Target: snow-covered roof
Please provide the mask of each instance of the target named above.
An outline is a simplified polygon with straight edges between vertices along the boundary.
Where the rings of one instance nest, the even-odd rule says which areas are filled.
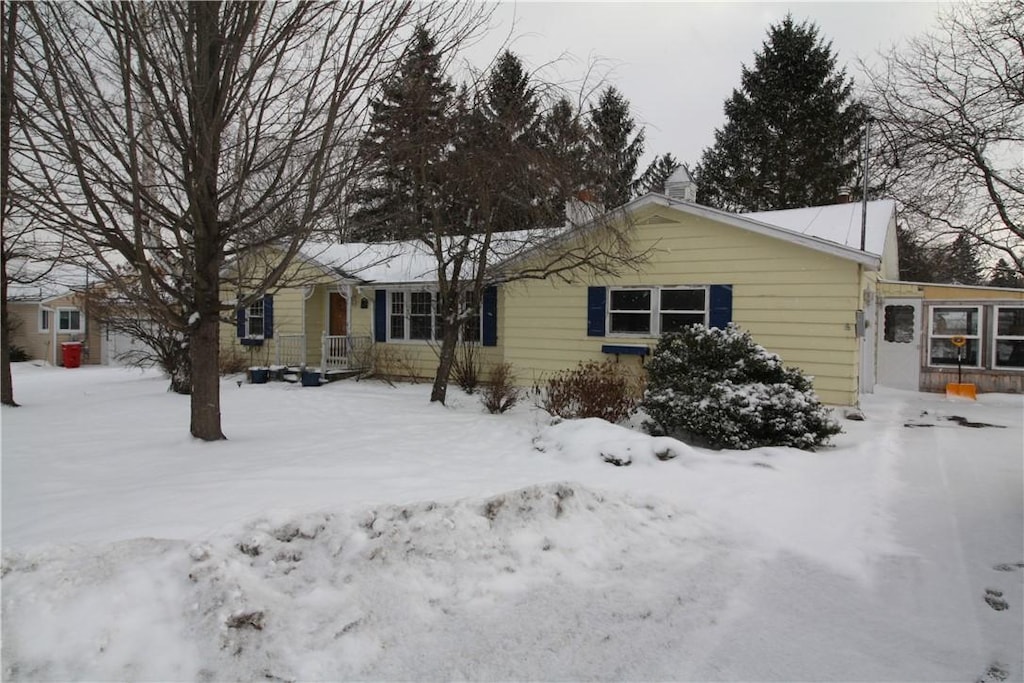
[[[739,215],[793,232],[829,241],[855,249],[860,249],[863,203],[849,203],[793,209],[745,213]],[[877,200],[867,202],[867,213],[865,251],[878,256],[883,255],[888,230],[895,208],[894,200]]]
[[[342,277],[367,282],[407,283],[436,282],[436,260],[423,243],[414,241],[378,243],[333,243],[312,241],[306,243],[301,251],[303,257]]]
[[[437,281],[438,260],[424,241],[412,240],[398,242],[376,243],[347,243],[307,242],[301,251],[303,257],[344,278],[370,283],[432,283]],[[541,243],[558,236],[566,228],[517,231],[491,234],[488,248],[490,256],[488,262],[495,265],[526,252]],[[470,241],[465,253],[471,256],[478,254],[483,247],[481,235],[446,237],[444,254],[458,254],[464,240]],[[476,263],[473,258],[467,258],[463,264],[462,277],[470,276]]]
[[[666,184],[673,183],[691,183],[694,181],[685,166],[681,165],[665,180]]]
[[[44,302],[66,295],[71,292],[84,290],[89,280],[86,269],[68,264],[44,262],[26,259],[17,259],[8,263],[8,273],[9,279],[7,291],[7,301],[34,302]]]

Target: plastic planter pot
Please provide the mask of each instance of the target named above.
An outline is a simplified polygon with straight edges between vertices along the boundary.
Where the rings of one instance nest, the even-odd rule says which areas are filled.
[[[321,383],[321,373],[316,371],[308,371],[304,370],[301,374],[301,385],[305,387],[318,387]]]
[[[269,376],[269,369],[265,368],[250,368],[250,381],[254,384],[263,384],[267,383]]]

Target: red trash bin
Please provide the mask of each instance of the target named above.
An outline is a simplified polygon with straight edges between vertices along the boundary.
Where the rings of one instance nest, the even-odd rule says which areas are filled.
[[[65,368],[77,368],[81,366],[82,350],[82,342],[61,342],[63,364]]]

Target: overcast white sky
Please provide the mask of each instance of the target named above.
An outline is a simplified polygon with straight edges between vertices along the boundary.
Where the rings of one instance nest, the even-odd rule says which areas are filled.
[[[730,2],[518,2],[501,3],[494,12],[492,32],[469,53],[474,62],[493,52],[511,33],[511,48],[533,70],[567,53],[573,57],[558,63],[558,79],[580,79],[592,58],[602,58],[602,69],[610,69],[609,79],[631,102],[634,118],[647,129],[646,151],[641,169],[655,155],[671,151],[681,162],[696,164],[703,149],[712,143],[714,130],[724,124],[723,102],[739,84],[741,64],[752,64],[755,51],[759,51],[769,26],[780,21],[789,11],[797,21],[808,19],[817,24],[824,39],[830,42],[851,76],[859,78],[856,57],[871,61],[879,50],[931,29],[943,2],[728,3]]]

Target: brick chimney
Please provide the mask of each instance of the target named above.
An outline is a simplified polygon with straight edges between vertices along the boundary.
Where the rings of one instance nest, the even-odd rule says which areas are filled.
[[[851,187],[843,186],[838,189],[837,195],[836,204],[846,204],[851,203],[852,197],[852,192]]]

